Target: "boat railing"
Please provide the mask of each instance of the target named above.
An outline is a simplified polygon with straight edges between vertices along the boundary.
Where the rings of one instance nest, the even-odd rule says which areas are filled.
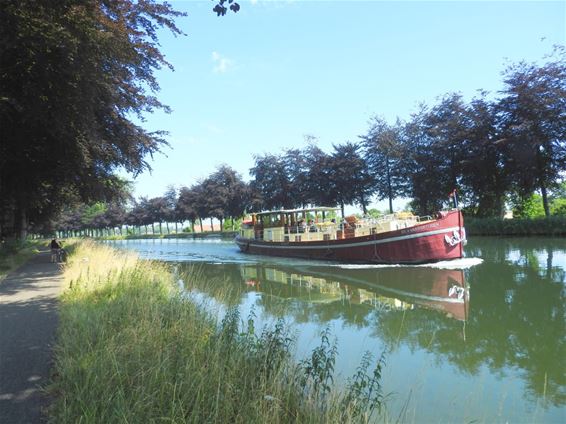
[[[335,223],[316,223],[306,227],[296,226],[289,226],[283,233],[283,240],[278,241],[296,242],[326,240],[335,240],[339,225]]]

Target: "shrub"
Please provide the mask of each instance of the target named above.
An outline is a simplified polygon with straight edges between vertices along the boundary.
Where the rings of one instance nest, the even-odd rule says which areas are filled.
[[[465,227],[468,235],[523,236],[555,236],[566,235],[566,216],[552,216],[548,218],[519,219],[517,218],[512,219],[490,218],[479,218],[465,217]]]

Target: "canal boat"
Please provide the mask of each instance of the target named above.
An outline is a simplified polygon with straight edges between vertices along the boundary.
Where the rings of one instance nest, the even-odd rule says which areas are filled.
[[[235,241],[242,252],[263,255],[338,261],[349,263],[402,264],[417,264],[463,258],[463,246],[466,240],[462,213],[458,208],[439,212],[434,216],[419,217],[407,212],[394,213],[376,218],[338,217],[340,209],[329,207],[268,211],[250,215],[251,219],[244,221],[242,228]]]

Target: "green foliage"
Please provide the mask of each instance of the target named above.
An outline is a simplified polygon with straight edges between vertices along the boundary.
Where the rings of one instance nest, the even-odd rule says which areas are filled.
[[[92,223],[96,217],[105,213],[108,207],[102,202],[97,202],[93,204],[84,208],[81,219],[82,223],[88,226],[88,225]]]
[[[223,230],[226,231],[236,231],[240,230],[242,222],[242,218],[238,218],[236,219],[232,218],[228,218],[224,220],[223,225]]]
[[[383,215],[384,215],[384,212],[374,208],[367,210],[367,215],[372,218],[378,218]]]
[[[366,420],[370,421],[375,411],[380,413],[384,404],[384,398],[381,384],[383,367],[385,366],[385,351],[380,357],[372,373],[368,374],[372,361],[373,357],[370,352],[366,352],[353,377],[349,379],[346,395],[343,400],[344,404],[352,411],[352,415],[356,417],[360,417],[366,414]]]
[[[535,193],[525,198],[518,196],[512,201],[513,207],[513,217],[520,218],[531,218],[544,217],[545,215],[541,196]]]
[[[566,198],[560,198],[553,200],[551,203],[551,215],[555,215],[566,216]]]
[[[310,357],[300,362],[299,367],[301,371],[299,378],[299,384],[303,391],[308,396],[313,396],[316,401],[322,408],[334,382],[334,377],[333,377],[337,351],[337,341],[335,338],[331,344],[330,340],[331,334],[329,326],[321,332],[321,344],[313,350]]]

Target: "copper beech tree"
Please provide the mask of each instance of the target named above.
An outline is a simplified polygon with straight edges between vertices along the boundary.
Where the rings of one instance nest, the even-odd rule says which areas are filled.
[[[172,68],[159,49],[158,30],[164,27],[176,35],[182,35],[174,20],[186,14],[174,10],[167,2],[150,0],[0,0],[0,168],[0,237],[25,236],[29,224],[39,225],[46,222],[63,204],[80,199],[85,202],[110,199],[124,187],[116,172],[119,167],[135,175],[149,168],[148,158],[166,144],[164,131],[151,132],[139,125],[147,114],[159,109],[169,111],[157,98],[159,85],[154,72],[163,67]],[[227,9],[237,13],[240,6],[232,0],[215,0],[213,11],[224,16]]]

